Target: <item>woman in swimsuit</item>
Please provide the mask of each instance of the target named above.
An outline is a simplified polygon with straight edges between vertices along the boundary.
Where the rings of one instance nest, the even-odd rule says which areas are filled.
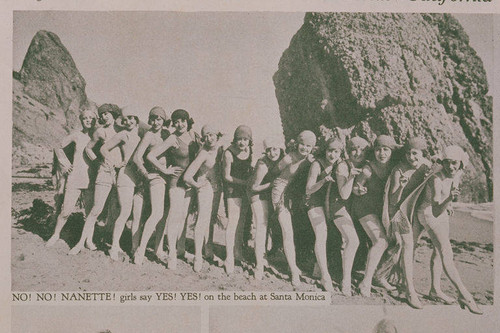
[[[64,190],[64,197],[61,212],[58,216],[54,233],[47,243],[48,247],[52,246],[59,240],[61,231],[66,223],[69,216],[73,211],[78,199],[81,195],[85,195],[85,207],[87,214],[90,209],[92,197],[88,189],[90,185],[90,162],[83,152],[89,141],[96,122],[96,116],[93,110],[84,110],[79,116],[82,127],[80,131],[74,132],[64,138],[60,144],[55,150],[56,157],[60,166],[62,175],[66,178]],[[70,162],[63,149],[72,143],[76,144],[72,162]]]
[[[328,270],[326,250],[327,236],[327,227],[324,206],[325,208],[326,194],[329,183],[335,182],[333,176],[341,159],[343,144],[339,139],[331,138],[326,141],[321,148],[323,150],[312,164],[309,173],[306,185],[306,205],[308,209],[307,213],[315,235],[315,243],[314,250],[321,273],[321,283],[325,291],[333,291],[332,280]]]
[[[132,156],[139,143],[140,139],[138,132],[138,128],[139,120],[138,115],[140,111],[132,106],[122,108],[122,126],[124,129],[115,135],[102,146],[101,153],[106,162],[110,160],[110,151],[118,147],[120,149],[122,162],[113,166],[117,173],[117,188],[120,211],[114,225],[111,249],[109,251],[111,259],[118,260],[119,253],[122,252],[119,243],[126,222],[132,211],[134,199],[135,188],[139,181],[138,175],[132,163]],[[134,224],[138,224],[141,216],[134,216]]]
[[[104,207],[113,186],[116,186],[116,172],[113,166],[122,163],[120,149],[117,147],[111,150],[107,160],[104,159],[100,152],[103,144],[117,134],[117,128],[115,121],[119,116],[121,111],[115,104],[103,104],[98,109],[99,119],[103,127],[96,128],[92,138],[85,148],[85,152],[91,161],[97,161],[100,163],[95,183],[93,206],[86,219],[79,242],[72,248],[69,254],[74,255],[78,254],[85,246],[91,250],[96,250],[96,246],[93,242],[93,237],[95,224]],[[94,152],[94,148],[99,150],[99,155]]]
[[[346,150],[349,158],[344,161],[340,161],[335,171],[335,178],[336,182],[330,182],[327,194],[325,212],[328,220],[333,222],[342,235],[344,246],[342,254],[342,278],[341,291],[346,296],[352,296],[351,285],[351,278],[353,264],[356,252],[359,245],[359,239],[352,219],[347,209],[348,201],[351,196],[354,180],[357,175],[361,172],[361,168],[365,160],[365,151],[369,144],[367,141],[359,137],[354,137],[346,142]]]
[[[388,245],[385,232],[381,220],[385,184],[392,168],[391,158],[393,150],[398,147],[396,143],[392,137],[385,135],[379,135],[374,142],[374,159],[364,166],[361,173],[356,177],[353,192],[357,196],[353,197],[352,206],[352,211],[358,219],[371,241],[372,245],[368,252],[365,274],[364,278],[359,285],[359,291],[362,296],[369,297],[371,293],[372,280],[376,269],[381,258]],[[388,288],[395,289],[384,281],[376,281],[380,284]]]
[[[421,309],[422,305],[415,290],[413,282],[413,237],[410,219],[398,213],[402,204],[408,197],[412,193],[422,184],[431,171],[431,162],[424,157],[427,155],[427,145],[424,139],[416,137],[408,140],[404,147],[405,159],[396,165],[392,171],[386,186],[387,190],[386,197],[387,205],[384,205],[383,217],[382,222],[386,230],[386,234],[393,237],[401,243],[401,255],[395,254],[396,258],[400,258],[401,260],[407,299],[409,304],[414,308]],[[394,259],[388,260],[381,263],[376,275],[381,276],[386,280],[390,272],[396,263]],[[387,212],[384,210],[387,206]]]
[[[177,243],[184,228],[192,193],[186,186],[182,178],[184,172],[190,163],[197,151],[198,145],[196,135],[191,129],[194,122],[187,111],[179,109],[173,112],[171,118],[175,132],[164,141],[153,148],[147,156],[147,160],[162,174],[166,177],[166,181],[169,195],[170,203],[169,211],[166,223],[167,237],[169,249],[168,266],[169,269],[175,270],[177,266]],[[153,231],[155,225],[151,224],[151,229],[144,230],[140,245],[135,254],[135,262],[140,264],[143,260],[147,242]],[[162,164],[158,158],[161,154],[166,154],[169,166]]]
[[[274,209],[277,215],[282,230],[284,251],[291,273],[291,279],[294,286],[300,285],[300,271],[297,266],[291,214],[290,211],[289,195],[287,192],[288,186],[300,168],[308,166],[312,159],[310,154],[316,143],[316,137],[314,133],[306,130],[302,132],[298,135],[296,148],[293,149],[279,162],[278,167],[280,174],[273,182],[271,193],[271,197]]]
[[[268,225],[269,213],[271,206],[271,185],[273,181],[277,176],[279,171],[277,167],[279,162],[284,155],[283,149],[279,139],[274,137],[269,137],[264,140],[264,147],[265,155],[258,160],[249,185],[251,200],[251,208],[256,227],[255,244],[256,268],[254,274],[256,280],[261,280],[264,272],[264,258],[266,243],[266,238]]]
[[[144,226],[145,233],[150,234],[157,225],[159,229],[156,236],[155,247],[157,258],[164,258],[163,245],[165,223],[158,223],[166,220],[166,214],[164,214],[166,181],[150,163],[144,161],[144,157],[150,152],[152,148],[164,141],[171,133],[163,126],[168,126],[169,122],[165,111],[160,107],[156,106],[149,111],[148,123],[151,127],[145,134],[139,144],[133,157],[133,161],[138,171],[149,185],[149,196],[151,203],[151,212]],[[140,244],[140,238],[134,236],[138,234],[139,225],[132,225],[133,245],[133,252],[137,249]],[[158,159],[162,164],[166,165],[166,158],[163,156]],[[144,241],[149,242],[149,238]]]
[[[224,190],[225,200],[227,201],[228,219],[228,224],[226,230],[226,253],[225,268],[227,274],[233,274],[235,260],[243,261],[243,233],[245,221],[244,220],[248,211],[248,207],[246,187],[252,168],[251,164],[252,160],[252,130],[247,126],[241,125],[236,128],[234,134],[233,141],[229,147],[224,152],[223,166]]]
[[[434,251],[431,258],[432,274],[432,283],[431,294],[435,294],[444,300],[448,298],[441,290],[440,284],[442,267],[452,283],[457,289],[460,295],[458,301],[462,308],[468,307],[469,311],[475,314],[482,314],[473,297],[462,282],[458,271],[453,261],[453,253],[449,236],[449,206],[451,202],[457,199],[460,192],[459,188],[460,180],[464,168],[468,161],[468,157],[461,147],[457,146],[448,146],[443,150],[442,169],[431,176],[425,187],[415,210],[418,218],[419,223],[423,226],[428,233],[434,246]],[[415,238],[420,235],[414,234]]]
[[[209,231],[211,219],[217,212],[219,201],[215,199],[220,191],[221,185],[221,176],[220,165],[222,157],[222,152],[218,144],[221,133],[214,127],[206,124],[201,131],[203,146],[197,156],[187,169],[184,175],[184,180],[187,185],[196,189],[198,196],[198,216],[194,232],[195,253],[194,268],[194,272],[200,272],[203,265],[203,247],[209,239]]]

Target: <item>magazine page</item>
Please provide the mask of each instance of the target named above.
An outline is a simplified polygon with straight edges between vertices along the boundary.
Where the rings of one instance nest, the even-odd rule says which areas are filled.
[[[2,224],[0,332],[495,332],[500,324],[497,291],[498,239],[494,198],[498,169],[494,157],[497,88],[500,24],[498,3],[490,0],[282,1],[240,3],[225,1],[162,2],[158,1],[36,1],[9,2],[2,11],[2,105],[6,115],[2,125]]]

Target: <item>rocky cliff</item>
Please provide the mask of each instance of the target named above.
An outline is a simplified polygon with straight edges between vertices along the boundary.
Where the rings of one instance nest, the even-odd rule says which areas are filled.
[[[13,73],[13,169],[25,165],[34,166],[39,165],[50,164],[52,160],[52,149],[56,143],[72,129],[79,127],[78,112],[83,109],[96,107],[93,103],[88,100],[85,91],[85,82],[68,51],[61,42],[58,36],[53,33],[45,31],[39,31],[33,38],[26,54],[21,70]]]
[[[492,198],[492,100],[488,93],[486,75],[481,60],[469,45],[468,37],[457,20],[448,14],[330,13],[307,13],[303,25],[293,38],[288,49],[283,53],[278,70],[273,77],[285,136],[288,140],[304,129],[316,129],[322,124],[335,129],[344,136],[357,134],[372,140],[378,134],[391,134],[401,143],[408,137],[418,135],[426,138],[431,148],[431,153],[436,153],[446,144],[458,144],[465,148],[471,157],[472,167],[468,169],[464,184],[469,190],[464,200],[483,201]]]

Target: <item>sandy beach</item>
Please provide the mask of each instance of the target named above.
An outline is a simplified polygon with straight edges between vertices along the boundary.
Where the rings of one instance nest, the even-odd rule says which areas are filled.
[[[12,291],[164,291],[168,290],[177,291],[232,290],[251,291],[322,291],[310,272],[304,271],[302,287],[294,288],[289,281],[286,270],[280,269],[267,270],[263,281],[255,281],[250,266],[237,267],[237,273],[227,277],[222,267],[205,263],[202,272],[198,273],[193,272],[191,259],[180,261],[176,272],[168,270],[165,263],[157,260],[150,254],[142,266],[133,265],[128,255],[123,254],[118,262],[112,261],[104,248],[93,252],[86,249],[76,256],[67,255],[71,244],[77,240],[72,234],[77,233],[82,226],[82,216],[75,213],[63,231],[63,236],[68,242],[60,241],[52,248],[45,248],[45,242],[51,233],[42,217],[34,224],[35,219],[29,215],[34,199],[41,199],[51,207],[54,206],[53,190],[46,180],[31,181],[13,184],[12,201]],[[493,304],[493,227],[492,214],[493,204],[472,205],[468,204],[458,204],[451,219],[451,239],[457,267],[465,284],[469,289],[479,304]],[[417,291],[423,295],[427,294],[430,286],[430,258],[432,250],[429,239],[424,236],[419,243],[416,254],[414,277]],[[374,288],[371,298],[364,298],[360,296],[344,297],[337,288],[332,295],[332,304],[403,304],[403,299],[388,294],[385,290]],[[447,278],[442,276],[443,290],[451,296],[457,296],[456,292]],[[216,230],[216,240],[223,239],[221,230]],[[433,302],[422,297],[424,304],[434,304]],[[285,258],[277,258],[275,262],[282,263]],[[192,242],[188,241],[188,252]]]

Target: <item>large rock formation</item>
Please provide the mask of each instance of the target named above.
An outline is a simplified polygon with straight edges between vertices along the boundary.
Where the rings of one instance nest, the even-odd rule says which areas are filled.
[[[285,136],[288,140],[304,129],[317,129],[322,123],[344,135],[358,134],[372,140],[378,134],[391,134],[401,143],[410,136],[424,136],[429,142],[431,153],[436,153],[446,144],[459,144],[469,153],[473,167],[469,169],[465,178],[465,187],[471,190],[464,199],[478,201],[492,199],[492,100],[489,96],[486,76],[481,60],[469,45],[468,37],[456,19],[448,14],[327,13],[307,13],[302,28],[296,34],[280,60],[279,69],[273,77]]]
[[[13,169],[25,165],[33,167],[37,165],[50,164],[52,160],[52,149],[71,129],[79,127],[78,112],[85,108],[95,108],[94,104],[88,100],[85,91],[85,81],[78,70],[71,56],[58,37],[53,33],[45,31],[39,31],[32,40],[24,60],[21,70],[13,73]]]
[[[34,37],[31,42],[19,73],[20,79],[24,86],[24,92],[28,95],[42,104],[50,108],[64,113],[67,120],[67,127],[73,127],[78,123],[77,118],[78,111],[88,106],[88,102],[85,90],[86,83],[77,68],[71,56],[56,34],[46,31],[39,31]]]

